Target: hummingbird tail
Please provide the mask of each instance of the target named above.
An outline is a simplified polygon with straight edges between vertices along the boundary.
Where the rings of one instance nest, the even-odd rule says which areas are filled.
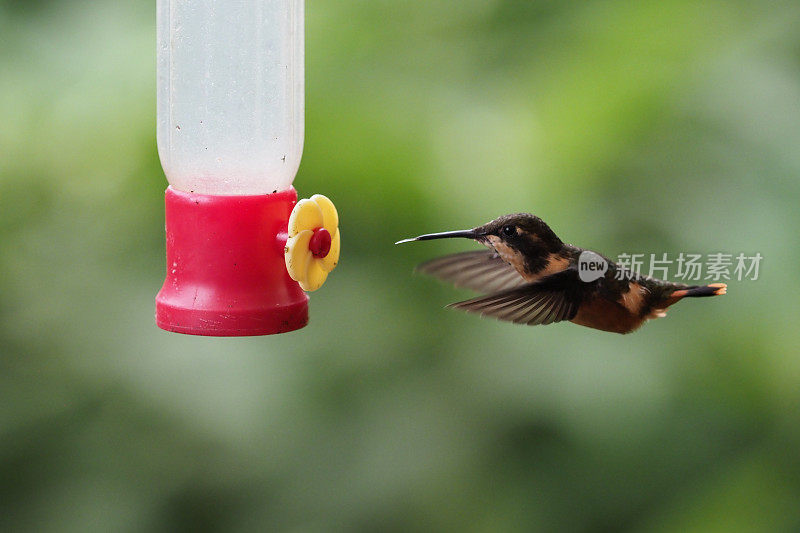
[[[704,297],[722,295],[726,294],[727,290],[727,285],[724,283],[714,283],[703,286],[694,286],[686,289],[676,290],[672,295],[673,298],[693,297]]]

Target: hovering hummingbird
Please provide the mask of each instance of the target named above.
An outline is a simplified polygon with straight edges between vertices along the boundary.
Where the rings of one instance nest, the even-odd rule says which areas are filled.
[[[564,243],[543,220],[530,214],[508,214],[474,229],[427,234],[396,242],[400,243],[447,238],[469,238],[490,249],[452,254],[423,263],[418,267],[419,271],[453,283],[457,287],[464,287],[486,295],[447,306],[516,323],[534,325],[565,321],[609,332],[628,333],[640,327],[646,320],[665,316],[667,308],[686,297],[705,297],[725,294],[727,286],[723,283],[695,286],[674,283],[640,275],[625,269],[597,253]]]

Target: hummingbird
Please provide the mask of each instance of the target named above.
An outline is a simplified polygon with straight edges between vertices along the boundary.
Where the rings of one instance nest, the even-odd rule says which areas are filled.
[[[440,257],[419,265],[416,270],[482,294],[478,297],[448,305],[454,308],[519,324],[536,325],[567,321],[599,330],[624,334],[634,331],[648,320],[666,316],[666,309],[686,297],[706,297],[726,294],[727,286],[723,283],[691,286],[644,276],[623,267],[598,253],[563,242],[541,218],[528,213],[505,215],[473,229],[426,234],[399,241],[394,244],[448,238],[468,238],[486,246],[488,250],[468,251]]]

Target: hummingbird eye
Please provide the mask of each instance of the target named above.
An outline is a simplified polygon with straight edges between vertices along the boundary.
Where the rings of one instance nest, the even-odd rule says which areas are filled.
[[[501,228],[501,232],[503,236],[507,237],[511,237],[516,235],[516,227],[512,225],[506,225]]]

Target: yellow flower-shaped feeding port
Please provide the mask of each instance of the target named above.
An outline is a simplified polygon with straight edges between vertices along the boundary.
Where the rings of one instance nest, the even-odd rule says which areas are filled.
[[[302,199],[295,206],[288,221],[288,237],[284,251],[287,270],[291,278],[299,283],[304,291],[315,291],[322,286],[328,275],[337,265],[340,252],[340,233],[338,229],[338,214],[334,205],[327,197],[316,193],[309,199]]]

